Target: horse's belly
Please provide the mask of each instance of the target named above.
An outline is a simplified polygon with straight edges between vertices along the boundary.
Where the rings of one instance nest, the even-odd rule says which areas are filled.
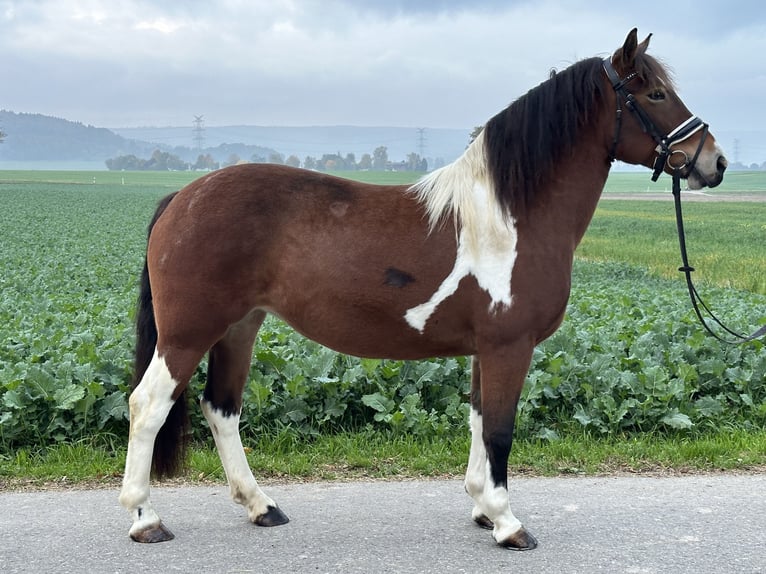
[[[339,352],[360,357],[410,360],[441,356],[469,355],[474,353],[473,334],[465,328],[459,329],[441,322],[421,333],[406,322],[403,312],[398,316],[389,312],[377,310],[355,308],[350,305],[342,309],[315,304],[299,313],[284,309],[268,309],[271,313],[279,317],[298,332],[310,339]]]

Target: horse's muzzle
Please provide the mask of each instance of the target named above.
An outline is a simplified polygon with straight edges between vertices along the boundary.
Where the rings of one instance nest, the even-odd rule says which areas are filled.
[[[706,162],[705,156],[700,156],[695,164],[689,172],[687,176],[687,183],[689,188],[694,190],[706,187],[713,188],[719,185],[723,180],[724,173],[728,166],[728,161],[718,146],[715,147],[715,152],[709,155]]]

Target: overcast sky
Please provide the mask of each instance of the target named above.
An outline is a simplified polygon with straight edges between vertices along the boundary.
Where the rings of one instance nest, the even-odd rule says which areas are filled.
[[[652,31],[651,52],[672,66],[683,98],[715,131],[766,130],[766,4],[763,0],[715,2],[700,0],[645,0],[630,3],[607,0],[510,1],[476,0],[183,0],[0,0],[0,109],[51,115],[102,127],[191,125],[195,115],[204,115],[207,125],[338,125],[470,128],[479,125],[525,91],[544,80],[551,68],[561,68],[588,56],[605,56],[621,45],[629,29],[637,25],[641,38]]]

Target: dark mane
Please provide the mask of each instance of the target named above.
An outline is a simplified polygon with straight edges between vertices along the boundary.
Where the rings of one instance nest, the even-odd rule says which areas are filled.
[[[531,90],[495,116],[486,125],[484,135],[489,174],[499,203],[513,215],[522,215],[533,200],[536,193],[555,172],[555,165],[575,144],[581,129],[591,117],[596,103],[601,100],[604,87],[601,58],[593,57],[579,62],[560,72],[552,71],[549,79]]]

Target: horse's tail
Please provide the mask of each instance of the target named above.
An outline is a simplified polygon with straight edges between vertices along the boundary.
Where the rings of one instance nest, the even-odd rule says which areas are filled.
[[[177,399],[156,437],[153,452],[152,469],[157,478],[176,475],[183,465],[185,458],[189,424],[186,392],[184,391]],[[155,352],[158,336],[154,313],[152,294],[147,261],[145,259],[140,281],[140,290],[137,304],[136,321],[136,343],[134,361],[134,376],[132,384],[133,389],[139,384],[150,364]],[[175,195],[174,192],[161,200],[149,225],[147,237],[151,236],[152,229]]]

